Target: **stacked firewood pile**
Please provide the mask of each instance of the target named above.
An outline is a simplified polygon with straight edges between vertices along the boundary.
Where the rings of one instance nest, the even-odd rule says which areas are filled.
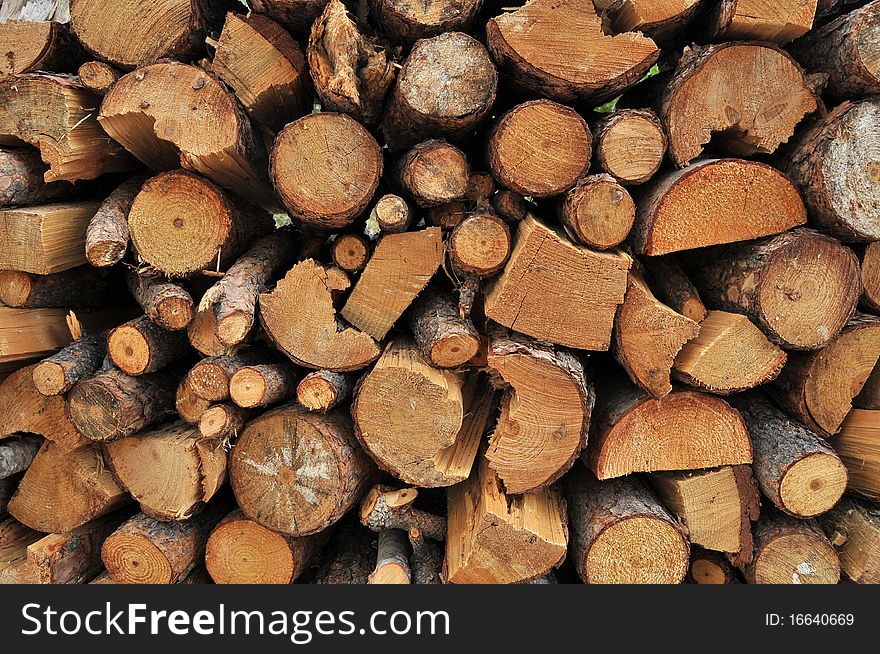
[[[878,583],[880,573],[880,372],[872,374],[880,351],[880,98],[880,0],[531,0],[523,4],[481,0],[153,0],[4,1],[0,10],[0,456],[0,581],[46,583],[681,583]]]

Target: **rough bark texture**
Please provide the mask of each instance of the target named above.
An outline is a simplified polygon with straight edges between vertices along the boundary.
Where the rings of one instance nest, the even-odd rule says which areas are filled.
[[[430,290],[417,297],[408,313],[408,321],[416,343],[421,353],[432,365],[442,368],[455,368],[464,364],[476,354],[480,343],[480,336],[471,320],[459,317],[458,308],[450,295]]]
[[[19,438],[12,438],[0,441],[0,479],[5,479],[26,470],[30,465],[41,445],[44,440],[36,436],[23,435]]]
[[[355,379],[354,375],[348,375],[327,370],[319,370],[307,374],[297,385],[296,393],[297,401],[308,410],[324,413],[350,398],[355,385]]]
[[[411,584],[411,574],[409,562],[409,549],[405,533],[401,530],[389,529],[383,529],[378,535],[376,564],[374,570],[368,577],[368,584]]]
[[[108,294],[116,290],[113,286],[114,279],[105,271],[97,270],[90,266],[78,266],[78,267],[47,275],[40,275],[12,270],[0,270],[0,302],[10,307],[21,308],[93,308],[107,304]]]
[[[413,502],[417,499],[418,492],[417,488],[407,487],[398,489],[385,485],[375,485],[366,495],[360,504],[359,515],[361,523],[373,531],[378,532],[385,530],[401,530],[409,532],[413,529],[418,529],[422,537],[441,542],[446,541],[447,519],[413,507]]]
[[[290,399],[296,394],[296,376],[290,364],[279,364],[266,364],[248,365],[237,371],[230,379],[230,395],[232,399],[238,406],[248,408],[263,407]]]
[[[163,329],[173,331],[185,329],[193,319],[193,298],[186,289],[175,283],[164,281],[160,278],[152,276],[130,273],[128,277],[128,288],[149,319]]]
[[[86,241],[85,248],[87,261],[93,266],[100,267],[111,266],[121,261],[125,255],[128,248],[130,236],[128,224],[128,216],[134,199],[146,180],[146,176],[137,176],[125,181],[106,198],[92,218],[86,231]]]
[[[102,364],[106,355],[106,334],[88,335],[81,337],[59,352],[45,359],[33,367],[33,383],[37,390],[44,395],[49,396],[61,395],[67,392],[79,381],[94,374]]]
[[[427,540],[418,528],[412,528],[407,532],[411,547],[410,564],[412,576],[412,583],[419,585],[438,584],[442,583],[443,552],[438,545]]]
[[[46,168],[38,152],[28,149],[0,149],[0,207],[21,206],[51,202],[65,199],[73,195],[73,186],[67,182],[52,182],[47,184],[44,180]]]
[[[185,354],[189,347],[185,333],[177,331],[169,331],[161,327],[146,316],[142,316],[110,330],[107,340],[108,355],[115,366],[129,375],[136,376],[158,371]]]

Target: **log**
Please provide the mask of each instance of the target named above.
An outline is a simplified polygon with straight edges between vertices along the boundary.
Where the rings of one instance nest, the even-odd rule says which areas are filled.
[[[449,230],[457,226],[465,217],[469,213],[470,203],[465,200],[457,200],[435,207],[431,207],[426,210],[426,223]]]
[[[830,542],[835,548],[839,556],[842,571],[852,582],[862,584],[880,584],[880,514],[874,505],[848,498],[845,498],[828,512],[820,517],[819,521]]]
[[[716,41],[745,41],[750,40],[772,42],[782,44],[787,43],[807,33],[812,27],[817,7],[817,0],[785,0],[770,5],[764,0],[722,0],[711,8],[706,18],[708,37]]]
[[[505,189],[501,189],[492,197],[492,207],[498,215],[510,223],[516,223],[526,218],[529,213],[529,205],[521,194]]]
[[[843,423],[839,432],[830,442],[848,471],[847,490],[876,501],[880,498],[880,449],[877,444],[880,431],[880,411],[853,409]]]
[[[604,22],[609,22],[615,33],[634,31],[641,32],[661,45],[672,45],[679,41],[683,31],[692,27],[701,15],[701,0],[664,0],[659,2],[655,0],[610,0],[601,7],[599,2],[594,3],[597,9],[601,9],[600,15]]]
[[[716,45],[688,48],[678,64],[673,77],[666,86],[658,114],[666,126],[669,139],[668,156],[677,167],[684,167],[701,154],[703,147],[711,142],[715,146],[739,156],[773,152],[793,134],[795,127],[803,117],[817,109],[817,100],[801,69],[791,56],[771,44],[749,43],[724,43]]]
[[[39,308],[67,308],[71,307],[92,308],[106,303],[111,284],[114,280],[105,271],[97,270],[90,266],[81,266],[46,275],[39,275],[16,270],[0,270],[0,302],[8,307],[28,309]]]
[[[140,191],[146,180],[146,176],[135,176],[124,182],[111,192],[91,218],[86,231],[85,250],[85,257],[91,265],[97,267],[105,267],[114,265],[122,260],[127,251],[130,238],[128,218],[134,198]]]
[[[296,389],[296,396],[298,403],[308,410],[325,413],[350,398],[353,392],[355,380],[353,376],[327,370],[318,370],[305,375],[299,382]]]
[[[462,32],[447,32],[431,38],[423,39],[413,47],[398,75],[384,114],[381,130],[390,151],[398,152],[429,138],[447,138],[453,141],[467,139],[488,115],[495,99],[498,83],[498,74],[486,50],[480,42]]]
[[[342,2],[338,0],[330,0],[312,27],[307,50],[309,68],[316,92],[326,110],[346,113],[365,125],[373,126],[380,121],[385,99],[395,78],[395,69],[385,49],[374,39],[364,36]]]
[[[42,539],[44,535],[20,523],[11,517],[0,517],[0,584],[25,583],[32,583],[30,579],[30,571],[27,566],[27,546]]]
[[[595,400],[593,385],[580,361],[571,352],[513,333],[499,331],[489,334],[487,365],[496,377],[496,385],[504,385],[500,417],[490,438],[486,455],[490,468],[499,478],[508,494],[535,492],[553,483],[569,470],[586,444],[591,415]]]
[[[292,537],[270,530],[247,517],[240,509],[236,509],[221,520],[208,537],[205,553],[205,565],[213,581],[218,584],[292,584],[303,573],[327,538],[327,532],[301,537]]]
[[[214,331],[215,319],[213,310],[208,306],[204,306],[200,301],[192,320],[187,328],[187,337],[192,347],[204,356],[209,357],[221,356],[228,353],[229,349],[220,342]]]
[[[6,479],[26,470],[30,465],[44,440],[36,436],[22,434],[17,438],[10,438],[0,442],[0,480]]]
[[[21,481],[8,506],[9,513],[21,522],[36,530],[48,533],[65,533],[113,511],[129,503],[130,497],[104,466],[100,453],[91,444],[66,451],[57,444],[47,440],[42,446]]]
[[[275,364],[268,364],[247,365],[238,370],[230,379],[229,388],[230,396],[234,403],[240,407],[247,408],[265,407],[274,404],[293,398],[296,392],[296,376],[290,364],[279,363]]]
[[[376,563],[374,570],[368,577],[368,584],[411,584],[411,573],[409,561],[409,548],[406,534],[400,530],[386,529],[379,532],[378,541]]]
[[[860,263],[861,281],[863,293],[860,302],[864,309],[875,314],[880,313],[880,243],[872,242],[867,244],[862,254]]]
[[[67,25],[57,21],[37,21],[32,20],[10,20],[0,23],[0,49],[4,54],[0,71],[0,79],[7,79],[23,73],[42,71],[72,72],[83,58],[84,54],[71,34]]]
[[[646,272],[650,288],[661,301],[672,309],[698,323],[702,323],[707,315],[707,310],[700,297],[697,289],[688,278],[677,261],[671,257],[654,256],[656,257],[642,257],[640,261]]]
[[[230,383],[232,378],[237,372],[250,365],[256,365],[265,362],[269,356],[268,352],[260,348],[251,348],[237,351],[233,353],[214,357],[205,358],[196,363],[187,375],[189,388],[197,395],[210,402],[217,402],[229,399],[230,395]]]
[[[385,35],[393,41],[411,45],[418,40],[449,32],[468,32],[476,20],[483,5],[483,0],[443,0],[439,2],[422,4],[409,2],[405,0],[369,0],[370,12]]]
[[[511,255],[503,271],[487,288],[485,296],[485,312],[487,317],[504,326],[535,338],[578,349],[607,350],[611,339],[613,319],[618,305],[622,303],[626,288],[626,274],[632,261],[627,255],[616,252],[601,253],[573,244],[561,234],[530,215],[519,223]],[[539,262],[553,261],[552,267]]]
[[[202,413],[199,420],[199,432],[205,439],[219,440],[228,443],[239,435],[245,424],[250,417],[252,412],[230,403],[219,403],[211,406]]]
[[[873,370],[862,388],[861,392],[853,399],[853,406],[862,409],[880,409],[880,366],[876,366]]]
[[[759,395],[751,394],[733,399],[747,425],[754,449],[754,475],[763,493],[781,510],[797,518],[812,518],[825,512],[837,503],[847,486],[847,471],[840,459],[823,439],[791,420]]]
[[[330,270],[308,258],[295,265],[271,292],[262,293],[259,297],[259,313],[262,326],[272,343],[295,363],[314,369],[326,369],[338,372],[355,370],[365,367],[377,359],[381,352],[377,344],[369,334],[353,327],[337,330],[337,317],[333,302],[333,292],[347,289],[349,283],[336,284]]]
[[[765,512],[755,526],[754,532],[755,550],[752,562],[742,570],[749,584],[838,584],[840,575],[840,562],[837,554],[815,520],[798,520],[778,512]]]
[[[200,511],[225,482],[227,469],[226,454],[222,441],[202,438],[196,427],[177,421],[105,444],[104,449],[107,461],[115,476],[139,504],[142,512],[154,519],[179,521],[188,519]]]
[[[20,146],[23,142],[39,149],[42,160],[49,166],[44,175],[44,181],[93,179],[105,173],[129,171],[136,165],[119,144],[109,139],[96,118],[95,109],[100,105],[100,97],[89,92],[72,78],[42,73],[24,74],[0,84],[0,145]]]
[[[192,424],[199,424],[201,417],[212,405],[211,401],[203,399],[193,390],[190,376],[187,374],[178,384],[175,396],[175,407],[178,414],[185,422]]]
[[[725,556],[717,552],[702,549],[698,546],[691,546],[691,559],[686,581],[693,584],[722,585],[738,583],[735,569]]]
[[[274,132],[279,131],[286,123],[307,113],[311,104],[311,87],[304,53],[298,43],[276,22],[260,14],[238,15],[230,12],[226,14],[225,24],[216,45],[214,58],[211,63],[211,70],[234,91],[250,117],[256,122]]]
[[[571,556],[578,574],[585,583],[596,584],[677,584],[682,582],[688,570],[689,548],[683,529],[641,482],[633,478],[598,481],[592,473],[580,466],[565,478],[565,494],[568,506],[568,521],[571,537],[569,544]]]
[[[440,368],[457,368],[473,358],[480,346],[480,336],[472,321],[468,318],[460,318],[456,304],[450,295],[434,290],[429,290],[416,298],[408,314],[408,322],[416,344],[423,357],[433,366]]]
[[[183,356],[188,351],[189,347],[185,334],[179,331],[169,331],[159,326],[146,316],[141,316],[111,330],[108,336],[107,345],[108,356],[114,365],[128,375],[137,376],[157,371]]]
[[[744,314],[764,331],[770,340],[786,349],[799,350],[815,350],[824,347],[838,334],[853,314],[860,293],[858,263],[853,253],[837,241],[806,228],[798,228],[774,237],[709,250],[687,257],[684,262],[703,299],[712,308]]]
[[[63,181],[46,183],[43,178],[47,168],[43,162],[38,151],[31,149],[5,149],[0,149],[0,207],[7,207],[49,203],[67,199],[73,195],[73,185]]]
[[[186,289],[179,285],[153,276],[131,272],[127,278],[129,290],[148,318],[160,328],[169,331],[178,331],[186,328],[192,320],[194,310],[192,297]]]
[[[412,528],[407,532],[411,547],[410,564],[413,585],[442,584],[442,577],[443,553],[438,545],[425,539],[419,528]]]
[[[353,325],[378,341],[382,340],[419,293],[424,289],[444,260],[444,247],[441,230],[435,226],[420,231],[386,235],[380,239],[369,262],[359,278],[341,311],[340,315]]]
[[[368,238],[357,233],[339,234],[332,244],[332,257],[334,264],[349,274],[360,272],[367,265],[371,253],[370,248],[370,242]]]
[[[408,532],[414,529],[418,529],[420,537],[429,538],[438,542],[446,541],[447,523],[446,518],[412,507],[418,495],[418,489],[411,487],[396,489],[390,486],[379,484],[371,488],[360,503],[359,518],[362,525],[378,533],[390,530],[400,530]]]
[[[675,358],[673,365],[673,376],[678,380],[700,389],[721,395],[739,392],[767,383],[777,378],[787,360],[786,353],[767,339],[763,332],[744,315],[719,311],[710,311],[699,325],[699,334],[684,344]]]
[[[280,23],[288,30],[296,35],[307,34],[309,29],[324,9],[325,0],[250,0],[250,4],[253,11],[263,14]]]
[[[614,178],[607,174],[585,176],[577,181],[576,185],[565,194],[559,206],[559,217],[568,235],[574,242],[600,250],[605,250],[618,245],[625,240],[635,222],[636,208],[631,196]]]
[[[375,470],[374,464],[357,444],[349,417],[339,412],[323,415],[305,412],[294,405],[287,405],[264,414],[247,424],[230,455],[230,481],[238,503],[245,515],[266,527],[290,536],[306,536],[320,532],[336,522],[350,509],[358,503],[373,481]]]
[[[628,186],[634,186],[646,183],[658,170],[664,158],[668,141],[663,125],[653,111],[641,109],[621,109],[613,112],[593,127],[593,139],[594,161],[601,171],[612,176],[621,184]]]
[[[494,177],[488,172],[473,172],[469,178],[465,195],[466,199],[474,203],[475,207],[486,209],[490,208],[491,204],[491,200],[496,191],[496,183]]]
[[[634,383],[656,398],[660,398],[672,391],[670,375],[675,359],[683,347],[697,337],[701,330],[701,326],[658,301],[651,292],[643,277],[636,271],[630,270],[628,279],[626,295],[622,304],[618,307],[614,328],[614,355]]]
[[[568,534],[565,513],[565,501],[554,487],[545,488],[537,492],[521,495],[514,501],[503,492],[501,484],[484,457],[480,457],[477,470],[468,480],[448,489],[448,533],[444,566],[446,582],[456,584],[489,583],[516,583],[544,576],[562,563],[565,557]]]
[[[448,246],[449,259],[453,269],[457,275],[481,278],[490,277],[502,269],[507,262],[511,253],[512,241],[510,230],[505,221],[489,212],[480,210],[466,215],[453,229],[448,238]]]
[[[79,67],[77,74],[82,85],[91,92],[99,96],[104,96],[118,80],[121,74],[117,69],[105,62],[97,60],[83,62]]]
[[[62,395],[68,391],[79,381],[94,374],[102,364],[106,355],[106,338],[104,334],[82,336],[59,352],[43,360],[32,369],[32,377],[35,388],[42,394],[48,396]]]
[[[162,173],[146,181],[134,200],[129,215],[129,227],[132,243],[142,261],[170,276],[186,276],[207,269],[219,269],[234,261],[247,247],[253,238],[269,233],[272,228],[272,222],[267,214],[250,205],[235,202],[216,186],[204,178],[183,170]]]
[[[680,170],[670,172],[657,178],[648,186],[640,200],[630,242],[636,252],[652,256],[713,245],[749,240],[782,232],[807,222],[806,210],[794,184],[777,170],[759,162],[736,159],[706,159]]]
[[[502,72],[518,89],[530,94],[538,94],[562,102],[583,101],[597,105],[618,95],[638,81],[658,59],[660,52],[654,41],[636,32],[622,32],[610,37],[603,33],[601,22],[590,0],[532,0],[522,7],[489,20],[486,29],[489,49]]]
[[[406,231],[413,219],[413,211],[404,198],[393,194],[385,194],[377,201],[371,213],[371,217],[374,216],[381,231],[386,234],[398,233]]]
[[[464,153],[456,147],[441,139],[432,139],[417,144],[405,152],[396,164],[395,175],[398,183],[403,191],[419,206],[424,208],[439,206],[465,197],[470,177],[470,166]]]

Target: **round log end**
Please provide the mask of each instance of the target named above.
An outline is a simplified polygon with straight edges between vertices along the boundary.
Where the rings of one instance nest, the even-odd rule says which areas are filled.
[[[800,518],[811,518],[826,512],[838,502],[846,489],[848,476],[846,468],[837,456],[829,453],[818,452],[797,461],[788,468],[780,483],[780,501],[788,512]]]

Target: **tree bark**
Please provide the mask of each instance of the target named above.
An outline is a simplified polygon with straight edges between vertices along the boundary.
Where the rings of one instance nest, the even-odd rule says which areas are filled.
[[[193,319],[193,299],[189,292],[180,285],[151,276],[138,274],[133,272],[128,274],[128,288],[148,318],[160,328],[170,331],[175,331],[185,329]]]
[[[318,370],[305,375],[297,386],[296,395],[298,403],[308,410],[325,413],[350,398],[354,388],[356,378],[352,375],[348,375],[327,370]]]
[[[0,302],[10,307],[21,308],[93,308],[107,304],[108,295],[115,290],[112,285],[115,280],[105,271],[97,270],[90,266],[78,266],[78,267],[47,275],[40,275],[14,270],[0,270]]]
[[[421,537],[440,542],[446,541],[447,522],[445,518],[413,507],[418,494],[418,489],[411,487],[396,489],[390,486],[380,484],[372,487],[361,502],[359,512],[359,517],[362,524],[373,531],[380,532],[391,530],[400,530],[408,532],[414,529],[418,529]]]
[[[456,304],[450,295],[433,290],[428,290],[416,298],[408,314],[408,321],[416,343],[423,357],[434,366],[440,368],[456,368],[463,365],[476,355],[480,342],[480,336],[472,321],[468,318],[460,318]]]
[[[847,498],[819,518],[821,526],[838,553],[842,570],[851,581],[861,584],[880,584],[880,515],[875,505]]]
[[[265,363],[245,366],[237,371],[230,379],[230,395],[235,404],[244,408],[253,408],[264,407],[293,398],[296,392],[296,374],[289,364],[279,363],[275,364]]]
[[[29,467],[44,440],[36,436],[22,435],[22,437],[0,441],[0,479],[5,479],[25,470]]]
[[[108,267],[120,262],[126,254],[130,238],[128,218],[135,196],[139,193],[146,179],[145,175],[131,178],[119,186],[105,199],[91,219],[86,230],[85,252],[87,261],[94,267]]]
[[[374,570],[368,577],[368,584],[411,584],[411,574],[409,560],[408,544],[405,533],[400,530],[385,529],[379,532],[376,562]]]
[[[0,206],[5,207],[33,205],[68,199],[74,194],[74,187],[69,183],[64,181],[47,183],[43,180],[47,168],[38,152],[28,149],[4,149],[0,150]]]

